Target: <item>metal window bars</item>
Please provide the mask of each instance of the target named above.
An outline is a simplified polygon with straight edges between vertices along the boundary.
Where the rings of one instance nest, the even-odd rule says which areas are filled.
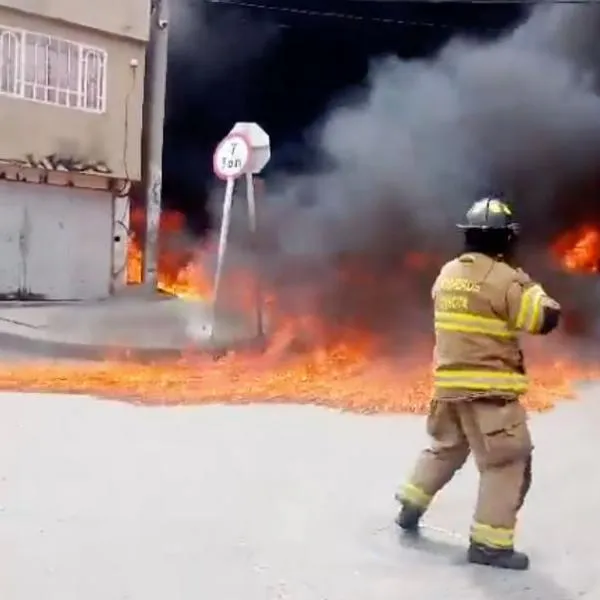
[[[37,102],[97,113],[106,112],[106,85],[107,52],[101,49],[45,34],[7,27],[0,25],[0,95],[7,95]]]

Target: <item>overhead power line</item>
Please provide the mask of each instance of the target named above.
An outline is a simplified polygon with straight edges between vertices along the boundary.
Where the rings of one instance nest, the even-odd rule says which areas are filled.
[[[397,19],[373,16],[366,16],[330,11],[324,11],[282,6],[274,6],[262,4],[244,0],[205,0],[210,4],[241,8],[251,9],[266,12],[291,14],[293,15],[360,22],[419,27],[446,28],[453,29],[454,26],[441,23],[427,22],[421,21]]]
[[[210,4],[249,9],[273,13],[281,13],[293,15],[359,22],[415,27],[427,27],[445,29],[455,29],[457,26],[436,22],[376,16],[372,15],[360,15],[336,11],[318,10],[279,5],[275,6],[247,0],[204,0]],[[541,3],[555,5],[600,5],[600,0],[541,0],[490,0],[358,0],[347,0],[351,3],[361,2],[365,4],[369,2],[384,4],[424,4],[440,6],[446,4],[484,5],[488,4],[497,6],[502,5],[523,5],[532,6]],[[501,29],[495,29],[485,28],[490,31],[501,31]]]
[[[562,4],[600,4],[600,0],[346,0],[347,2],[357,4],[368,4],[369,2],[382,4],[435,4],[440,5],[445,4],[475,4],[524,5],[547,4],[551,5]],[[220,0],[208,0],[217,2]]]

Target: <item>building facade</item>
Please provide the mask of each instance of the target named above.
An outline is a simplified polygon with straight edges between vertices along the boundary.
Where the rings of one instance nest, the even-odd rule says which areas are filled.
[[[128,220],[126,196],[129,182],[141,180],[142,164],[141,151],[145,61],[150,25],[150,0],[121,0],[109,3],[96,0],[0,0],[0,178],[5,180],[0,189],[0,297],[79,298],[105,296],[113,290],[125,265]],[[85,259],[71,259],[75,247],[79,247]],[[35,247],[45,250],[45,257],[33,256]],[[27,263],[45,266],[32,271]],[[12,218],[2,218],[8,210]]]
[[[122,0],[109,4],[92,0],[0,0],[0,149],[0,160],[21,162],[42,161],[50,157],[75,164],[99,165],[100,172],[137,181],[140,177],[141,159],[140,150],[145,52],[148,39],[150,0]]]

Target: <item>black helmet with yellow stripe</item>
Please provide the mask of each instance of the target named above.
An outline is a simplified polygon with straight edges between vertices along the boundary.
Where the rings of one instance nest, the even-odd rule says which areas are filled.
[[[502,200],[496,197],[486,197],[474,203],[467,213],[464,222],[457,225],[465,233],[465,249],[469,252],[478,252],[496,258],[500,258],[504,260],[510,260],[514,253],[519,231],[519,225],[515,222],[510,207]]]
[[[496,197],[486,197],[474,203],[466,214],[465,222],[457,225],[460,229],[467,230],[507,230],[517,235],[520,226],[514,221],[511,208],[504,201]]]

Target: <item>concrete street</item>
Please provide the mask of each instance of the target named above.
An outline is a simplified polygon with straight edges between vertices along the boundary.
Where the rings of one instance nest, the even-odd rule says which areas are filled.
[[[425,540],[419,543],[402,541],[392,524],[396,506],[391,497],[425,440],[422,418],[405,416],[356,416],[313,407],[281,406],[147,408],[91,398],[28,394],[0,394],[0,599],[5,600],[284,600],[580,600],[600,598],[600,548],[598,544],[600,489],[597,481],[599,385],[582,390],[580,401],[561,404],[554,412],[532,417],[536,445],[534,485],[522,518],[519,542],[532,556],[531,572],[509,573],[464,565],[462,535],[466,534],[477,485],[473,466],[464,469],[432,508]]]

